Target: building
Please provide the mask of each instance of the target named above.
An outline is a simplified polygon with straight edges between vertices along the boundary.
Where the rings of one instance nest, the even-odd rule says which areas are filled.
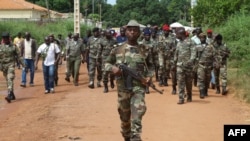
[[[31,20],[35,20],[39,21],[48,20],[49,18],[53,19],[62,18],[63,16],[63,14],[50,10],[47,9],[38,5],[28,2],[24,0],[0,0],[0,20],[19,19]]]

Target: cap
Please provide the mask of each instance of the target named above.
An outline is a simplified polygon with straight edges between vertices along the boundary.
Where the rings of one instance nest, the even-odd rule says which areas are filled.
[[[222,40],[223,38],[221,34],[217,34],[215,37],[215,40]]]
[[[170,29],[168,25],[166,24],[164,24],[162,28],[162,30],[167,31],[171,30]]]
[[[8,32],[3,32],[2,35],[2,37],[9,37],[10,36]]]
[[[143,34],[146,35],[151,35],[151,29],[150,28],[146,28],[143,30]]]
[[[127,27],[132,26],[136,26],[137,27],[138,26],[139,28],[140,24],[135,20],[130,20],[127,25]]]
[[[207,29],[207,33],[212,33],[212,30],[211,29]]]

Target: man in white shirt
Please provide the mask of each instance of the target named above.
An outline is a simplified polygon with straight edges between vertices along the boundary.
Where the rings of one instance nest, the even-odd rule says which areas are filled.
[[[37,67],[40,56],[42,57],[43,61],[42,65],[44,78],[45,92],[45,94],[50,93],[54,93],[54,78],[55,80],[54,74],[55,66],[58,62],[60,58],[60,50],[57,44],[53,43],[51,43],[49,37],[45,37],[44,41],[46,42],[41,45],[40,45],[37,51],[36,58],[35,68],[37,69]]]

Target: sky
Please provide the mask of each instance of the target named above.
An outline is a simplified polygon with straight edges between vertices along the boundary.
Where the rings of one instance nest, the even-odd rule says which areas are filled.
[[[107,0],[107,3],[112,5],[116,4],[116,0]]]

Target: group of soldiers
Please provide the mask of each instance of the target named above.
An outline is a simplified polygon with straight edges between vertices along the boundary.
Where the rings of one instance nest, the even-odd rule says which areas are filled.
[[[191,38],[184,27],[180,27],[172,29],[165,23],[160,29],[158,26],[152,26],[141,29],[139,23],[132,19],[127,25],[120,28],[120,36],[115,36],[114,30],[110,29],[102,30],[96,27],[91,30],[93,31],[88,31],[85,38],[80,38],[79,33],[71,34],[64,40],[60,34],[56,40],[53,34],[44,38],[44,44],[40,45],[36,53],[36,57],[31,56],[36,70],[39,58],[43,57],[43,70],[45,85],[45,93],[54,93],[54,84],[58,86],[58,65],[62,64],[62,60],[66,60],[66,70],[65,81],[70,82],[72,76],[74,85],[78,86],[80,67],[81,63],[87,63],[87,67],[89,79],[88,88],[95,89],[95,80],[97,79],[96,87],[101,87],[101,81],[104,86],[104,93],[108,93],[108,81],[111,88],[115,87],[116,80],[118,96],[118,111],[120,115],[122,132],[125,141],[141,141],[140,132],[141,134],[141,120],[146,111],[145,100],[144,101],[145,93],[150,94],[149,83],[153,83],[154,77],[160,87],[169,86],[168,80],[171,79],[172,83],[172,94],[178,94],[179,98],[178,103],[183,105],[186,97],[188,103],[192,101],[192,89],[193,85],[199,87],[200,93],[200,98],[203,99],[208,95],[208,89],[212,79],[211,74],[214,74],[216,80],[212,84],[212,88],[216,88],[216,93],[220,95],[221,91],[220,86],[222,86],[222,93],[224,96],[227,92],[227,62],[230,52],[225,43],[222,42],[223,38],[221,34],[214,35],[211,29],[204,33],[201,28],[197,28],[192,32],[193,36]],[[5,99],[10,103],[15,97],[13,90],[14,71],[16,62],[21,63],[26,73],[29,71],[28,65],[24,60],[25,55],[21,55],[19,48],[10,41],[10,34],[5,31],[2,35],[3,40],[0,47],[0,69],[5,77],[8,85],[8,94]],[[136,80],[129,76],[130,74],[124,73],[120,67],[121,63],[146,78],[141,81]],[[23,48],[28,56],[32,55],[26,52],[31,50]],[[25,87],[26,85],[23,81],[20,86]],[[23,45],[32,45],[28,42]],[[132,87],[128,89],[127,83]],[[33,79],[30,84],[33,86]],[[220,77],[222,82],[220,85]]]

